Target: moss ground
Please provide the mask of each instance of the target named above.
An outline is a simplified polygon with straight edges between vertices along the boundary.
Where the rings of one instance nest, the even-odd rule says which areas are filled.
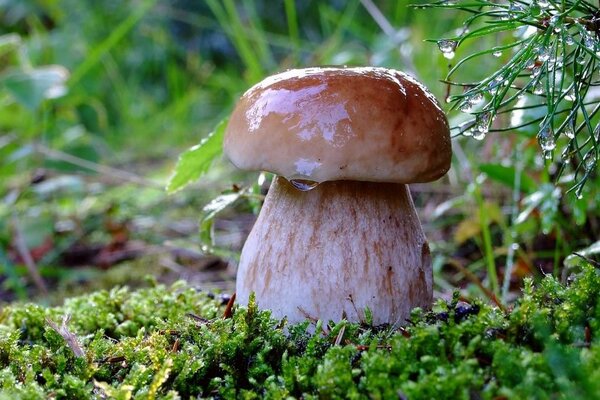
[[[223,299],[179,283],[168,287],[159,285],[134,291],[123,288],[98,292],[68,300],[60,307],[47,308],[33,304],[11,305],[0,313],[0,399],[86,399],[291,398],[457,399],[560,398],[600,399],[600,341],[595,333],[600,332],[600,274],[591,267],[586,267],[565,286],[549,276],[535,286],[529,281],[518,304],[508,313],[481,303],[438,302],[431,313],[414,310],[410,323],[404,327],[376,327],[345,323],[317,325],[315,334],[308,333],[307,325],[289,326],[250,304],[247,308],[235,307],[231,318],[223,318],[225,306]],[[72,318],[61,325],[66,315]]]

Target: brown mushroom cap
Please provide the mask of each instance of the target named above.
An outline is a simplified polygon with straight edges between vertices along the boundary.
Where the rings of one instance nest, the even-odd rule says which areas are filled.
[[[447,119],[433,95],[415,79],[401,72],[383,68],[364,67],[360,68],[313,68],[290,70],[267,78],[250,89],[242,96],[231,116],[224,139],[224,150],[229,159],[240,169],[269,171],[290,179],[303,179],[318,182],[341,180],[407,183],[432,181],[444,175],[450,167],[451,155],[451,144]]]

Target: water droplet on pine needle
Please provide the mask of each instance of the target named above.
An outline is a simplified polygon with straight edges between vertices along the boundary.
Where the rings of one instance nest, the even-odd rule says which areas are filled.
[[[594,38],[590,35],[588,34],[584,34],[583,41],[584,46],[587,48],[591,50],[594,50],[595,46],[595,42]]]
[[[576,136],[575,135],[574,129],[571,123],[569,122],[565,127],[563,131],[563,133],[567,138],[572,139]]]
[[[534,67],[531,71],[530,77],[535,78],[536,78],[540,75],[542,70],[541,67]]]
[[[588,152],[584,159],[584,164],[586,172],[591,172],[596,168],[597,164],[597,158],[594,150],[590,150],[592,151]]]
[[[572,88],[564,95],[565,100],[573,102],[576,98],[576,96],[574,88]]]
[[[480,141],[484,139],[486,135],[486,133],[485,132],[481,132],[477,130],[473,132],[472,137],[476,140]]]
[[[570,46],[574,44],[575,43],[574,39],[570,34],[566,34],[564,38],[564,42],[568,45]]]
[[[548,50],[544,47],[540,47],[538,51],[538,60],[542,62],[543,62],[547,61],[550,57],[550,54]]]
[[[564,164],[570,164],[571,160],[571,154],[568,147],[565,147],[561,154],[561,158]]]
[[[484,112],[486,113],[479,114],[476,119],[476,123],[475,127],[477,132],[482,133],[485,135],[489,130],[490,125],[492,120],[491,115],[489,112]],[[475,137],[475,132],[473,136]]]
[[[444,40],[439,40],[437,43],[440,50],[445,58],[450,59],[454,58],[455,54],[455,50],[457,45],[457,42],[453,40],[443,39]]]
[[[556,145],[553,132],[549,125],[545,125],[539,132],[537,136],[540,146],[544,153],[550,152],[556,148]],[[548,159],[548,158],[545,153],[545,158]],[[550,156],[551,158],[551,153]]]

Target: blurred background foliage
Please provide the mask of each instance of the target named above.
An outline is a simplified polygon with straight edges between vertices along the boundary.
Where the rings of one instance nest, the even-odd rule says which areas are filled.
[[[269,74],[289,68],[322,65],[377,65],[405,70],[426,84],[443,103],[450,90],[442,81],[455,60],[448,60],[429,39],[456,36],[465,17],[457,10],[422,10],[408,7],[408,2],[358,1],[173,0],[0,0],[0,300],[33,298],[46,302],[58,302],[66,295],[117,284],[142,285],[146,273],[166,282],[184,278],[199,287],[232,291],[235,268],[227,264],[240,249],[268,184],[268,177],[237,173],[226,161],[218,159],[198,183],[169,197],[163,190],[179,154],[205,137],[229,112],[243,91]],[[518,296],[523,278],[554,274],[566,278],[580,256],[594,261],[600,235],[598,173],[591,173],[581,199],[567,194],[569,180],[556,184],[554,177],[559,164],[543,158],[533,130],[524,129],[489,134],[484,142],[458,136],[454,141],[455,158],[449,176],[433,184],[412,186],[413,196],[434,251],[435,292],[442,297],[459,287],[465,296],[484,296],[494,302],[507,304]],[[499,33],[460,45],[457,55],[511,41],[511,33]],[[481,77],[481,71],[498,69],[506,59],[490,56],[464,66],[460,75]],[[452,126],[465,120],[459,111],[449,114]],[[218,194],[230,195],[221,202],[201,211]],[[198,219],[202,216],[203,233],[198,234]]]

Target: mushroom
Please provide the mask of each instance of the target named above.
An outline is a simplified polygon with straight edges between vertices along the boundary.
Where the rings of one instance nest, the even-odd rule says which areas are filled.
[[[413,78],[401,72],[383,68],[363,67],[359,68],[313,68],[290,70],[267,78],[250,89],[241,97],[232,114],[224,137],[224,151],[233,164],[241,169],[270,171],[276,174],[257,220],[242,250],[236,285],[237,298],[244,305],[254,291],[258,307],[271,309],[274,316],[297,322],[307,319],[363,321],[365,308],[370,308],[374,324],[403,324],[414,307],[429,307],[432,301],[432,268],[429,248],[409,192],[408,183],[427,182],[440,178],[450,168],[451,146],[447,119],[433,95]]]

